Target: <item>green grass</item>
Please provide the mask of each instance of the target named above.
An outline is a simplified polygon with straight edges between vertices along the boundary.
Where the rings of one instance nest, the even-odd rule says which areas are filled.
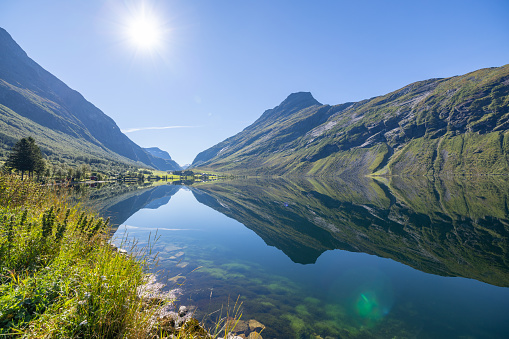
[[[12,176],[1,176],[0,181],[0,273],[0,333],[4,335],[31,337],[68,338],[82,337],[93,338],[112,338],[145,331],[149,328],[150,310],[143,310],[142,299],[138,298],[137,290],[144,282],[147,257],[125,256],[112,249],[104,240],[102,234],[108,222],[68,204],[65,195],[57,189],[44,188],[33,182],[22,181]]]
[[[129,255],[120,252],[105,241],[105,235],[108,222],[79,206],[70,206],[66,188],[42,186],[32,181],[22,181],[16,176],[0,175],[0,336],[26,338],[155,338],[174,334],[176,338],[192,338],[211,337],[194,319],[177,329],[169,325],[168,318],[158,317],[158,311],[174,302],[160,295],[148,298],[141,291],[142,286],[147,286],[147,270],[154,259],[149,247],[138,249],[135,245],[124,243],[122,247],[131,246]]]

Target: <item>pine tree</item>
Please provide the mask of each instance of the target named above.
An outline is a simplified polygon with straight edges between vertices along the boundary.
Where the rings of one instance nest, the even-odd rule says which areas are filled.
[[[35,143],[35,140],[31,137],[23,138],[16,143],[11,152],[6,162],[6,167],[14,169],[21,171],[22,180],[25,172],[29,172],[30,177],[34,171],[38,173],[42,173],[45,167],[45,163],[42,157],[42,154],[39,148]]]

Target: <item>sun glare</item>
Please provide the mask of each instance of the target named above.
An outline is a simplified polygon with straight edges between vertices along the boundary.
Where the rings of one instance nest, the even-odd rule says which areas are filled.
[[[139,6],[129,8],[129,14],[125,19],[125,33],[130,43],[140,51],[153,52],[163,47],[166,32],[164,23],[158,17],[154,9],[147,3],[143,3]]]
[[[160,28],[155,20],[150,18],[142,17],[137,19],[132,22],[129,28],[129,35],[131,40],[134,45],[140,48],[145,49],[151,49],[157,46],[161,41],[161,33]]]

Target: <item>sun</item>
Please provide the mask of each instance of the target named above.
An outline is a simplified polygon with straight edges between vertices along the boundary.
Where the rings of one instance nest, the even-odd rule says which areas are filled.
[[[129,15],[126,15],[124,20],[125,34],[129,43],[141,52],[154,52],[162,48],[164,44],[165,37],[167,30],[164,22],[160,20],[156,10],[143,2],[141,6],[131,7],[129,9]]]
[[[155,18],[150,18],[144,15],[140,17],[135,19],[129,26],[128,30],[128,34],[132,43],[137,47],[141,49],[149,50],[154,48],[158,46],[161,42],[162,38],[162,30]]]

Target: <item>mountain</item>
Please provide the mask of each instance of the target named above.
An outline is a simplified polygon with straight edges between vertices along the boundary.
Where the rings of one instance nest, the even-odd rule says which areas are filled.
[[[194,160],[192,166],[243,174],[338,175],[364,175],[373,174],[396,175],[435,175],[451,173],[462,174],[503,174],[509,169],[509,64],[502,67],[483,69],[460,76],[416,82],[388,94],[357,102],[350,102],[334,106],[324,105],[315,100],[310,93],[301,92],[292,94],[278,106],[264,112],[258,120],[236,135],[198,154]]]
[[[303,178],[249,179],[195,184],[190,188],[198,201],[240,222],[253,231],[269,245],[280,249],[294,262],[304,264],[314,263],[323,252],[336,249],[365,253],[395,260],[424,272],[445,276],[457,276],[470,278],[498,286],[509,287],[509,215],[507,210],[509,185],[503,176],[481,176],[473,178],[455,177],[451,180],[428,180],[424,177],[415,178],[395,176],[383,183],[364,176],[355,180]]]
[[[152,147],[148,148],[144,148],[145,151],[159,158],[166,160],[172,160],[172,159],[168,152],[162,150],[157,147]]]
[[[162,150],[157,147],[144,148],[144,150],[155,158],[151,161],[159,170],[170,171],[178,170],[182,170],[182,167],[176,162],[172,159],[168,152]]]
[[[0,156],[5,157],[7,152],[18,139],[30,135],[34,137],[50,160],[66,162],[79,160],[92,163],[108,161],[125,164],[157,167],[158,160],[138,146],[122,133],[114,121],[82,96],[79,92],[72,89],[32,60],[4,29],[0,28],[0,142],[2,151]]]

